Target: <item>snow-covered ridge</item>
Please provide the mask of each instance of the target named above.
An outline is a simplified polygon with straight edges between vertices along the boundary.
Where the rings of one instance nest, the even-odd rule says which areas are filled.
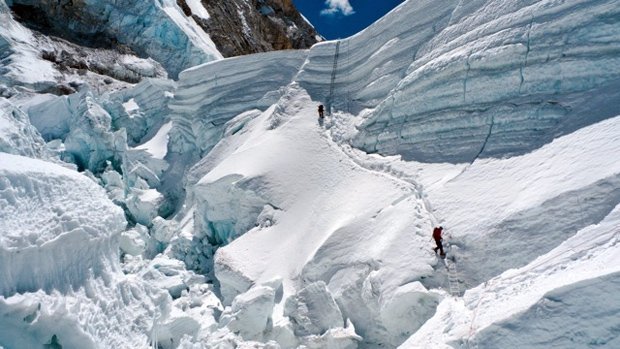
[[[420,245],[423,238],[422,225],[412,233],[406,227],[408,220],[398,216],[404,211],[419,212],[420,220],[428,220],[421,201],[411,186],[389,177],[367,171],[354,163],[316,127],[315,106],[305,90],[293,83],[275,106],[247,120],[238,132],[230,133],[202,160],[191,170],[191,176],[201,178],[196,184],[188,187],[190,194],[186,205],[194,206],[195,233],[198,237],[209,236],[226,242],[244,230],[251,229],[228,245],[219,249],[215,257],[215,272],[225,304],[234,304],[236,300],[264,285],[281,284],[283,296],[273,307],[273,329],[267,327],[263,335],[255,338],[262,341],[272,338],[282,331],[292,331],[299,336],[299,345],[312,336],[324,334],[325,326],[344,329],[348,318],[366,343],[383,343],[395,346],[406,338],[405,333],[415,330],[422,323],[412,319],[411,314],[430,316],[438,295],[425,292],[422,284],[410,281],[428,276],[432,269],[425,249],[414,248],[406,254],[404,249]],[[395,270],[403,270],[412,256],[423,265],[395,276]],[[389,221],[393,228],[384,233],[379,244],[374,233]],[[320,299],[333,299],[339,306],[331,307]],[[396,327],[390,325],[396,319],[402,320],[404,325]],[[297,303],[283,302],[289,297],[298,297]],[[356,193],[356,201],[348,201],[352,192]],[[322,319],[320,314],[328,314],[328,319]],[[397,303],[403,308],[396,312]],[[359,341],[349,335],[348,340]]]

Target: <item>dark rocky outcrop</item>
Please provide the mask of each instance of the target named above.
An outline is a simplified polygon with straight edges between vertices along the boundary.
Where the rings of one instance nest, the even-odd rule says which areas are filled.
[[[220,52],[226,57],[242,55],[253,53],[289,49],[303,49],[308,48],[322,38],[315,30],[298,12],[291,0],[231,0],[227,1],[213,0],[201,0],[211,17],[207,21],[193,14],[184,0],[176,0],[186,15],[191,16],[208,33]]]
[[[220,55],[204,49],[209,45],[208,37],[192,38],[166,13],[161,4],[128,0],[110,1],[68,0],[14,0],[9,3],[14,18],[34,31],[48,37],[55,37],[84,48],[111,50],[144,58],[151,58],[160,63],[173,79],[183,69],[216,59]],[[176,0],[183,13],[190,18],[207,33],[223,56],[227,57],[274,50],[310,48],[320,37],[313,28],[297,11],[291,0],[201,0],[209,15],[208,19],[197,16],[184,0]],[[60,55],[47,54],[45,58],[59,64]],[[75,67],[74,61],[64,64],[73,68],[87,68],[86,65]]]
[[[124,45],[119,45],[117,38],[106,30],[107,22],[90,14],[83,3],[76,1],[54,1],[44,0],[39,2],[24,1],[12,3],[11,8],[14,18],[31,29],[44,34],[58,37],[85,47],[110,49],[114,48],[120,50],[124,53],[134,53]]]

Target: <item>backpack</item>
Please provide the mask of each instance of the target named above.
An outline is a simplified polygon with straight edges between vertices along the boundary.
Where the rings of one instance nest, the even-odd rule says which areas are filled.
[[[442,229],[441,227],[435,227],[433,231],[433,238],[437,240],[437,239],[441,239]]]

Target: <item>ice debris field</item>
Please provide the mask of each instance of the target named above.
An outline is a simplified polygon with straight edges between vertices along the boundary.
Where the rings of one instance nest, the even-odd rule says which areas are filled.
[[[147,77],[135,84],[116,82],[101,86],[94,75],[75,76],[58,70],[39,56],[42,40],[13,18],[6,1],[0,0],[0,273],[0,348],[528,348],[620,348],[620,79],[620,0],[475,0],[407,0],[361,33],[343,40],[320,43],[308,50],[274,52],[223,59],[210,40],[172,1],[157,2],[132,9],[161,21],[167,35],[147,25],[133,45],[157,42],[149,60],[128,56],[113,68],[118,72],[141,67],[142,74],[164,68],[169,76]],[[84,88],[63,97],[44,92],[50,85],[77,79]],[[441,224],[445,229],[446,260],[433,253],[432,228]],[[115,6],[109,17],[133,36],[135,17]],[[205,18],[209,17],[199,1],[189,5]],[[95,13],[109,1],[87,1]],[[317,118],[317,105],[326,105],[326,118]]]

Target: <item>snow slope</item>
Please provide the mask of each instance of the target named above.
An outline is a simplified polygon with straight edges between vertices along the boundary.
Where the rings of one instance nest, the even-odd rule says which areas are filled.
[[[31,125],[28,119],[28,115],[8,100],[4,98],[0,97],[0,151],[8,153],[12,153],[37,158],[42,157],[44,152],[44,142],[36,128]]]
[[[215,272],[226,304],[255,285],[265,284],[275,279],[281,279],[284,300],[301,288],[317,282],[325,282],[343,311],[342,327],[346,318],[351,318],[358,333],[370,342],[385,342],[395,345],[404,339],[403,333],[412,333],[424,320],[413,318],[413,314],[430,314],[438,297],[414,281],[432,273],[432,265],[436,263],[425,247],[426,227],[430,225],[430,220],[413,186],[408,183],[366,170],[355,163],[333,142],[317,124],[314,107],[305,91],[297,86],[290,86],[287,93],[276,105],[265,112],[257,115],[235,134],[228,137],[192,169],[192,176],[205,173],[192,189],[195,206],[196,234],[206,235],[217,241],[229,241],[249,229],[246,233],[218,251],[215,257]],[[362,297],[367,291],[366,308],[352,302],[351,297]],[[281,303],[276,305],[274,320],[282,320]],[[395,328],[387,321],[407,323]],[[417,212],[417,218],[411,219],[409,212]],[[396,303],[403,307],[394,315]],[[411,260],[419,261],[414,267]]]
[[[610,161],[609,155],[620,152],[620,117],[614,117],[557,139],[532,153],[507,159],[478,161],[471,165],[442,166],[438,165],[424,166],[419,175],[428,198],[433,204],[435,214],[449,230],[455,240],[459,240],[459,246],[468,250],[467,256],[463,256],[464,268],[476,284],[500,273],[507,268],[520,267],[530,262],[537,256],[545,254],[586,226],[600,223],[620,202],[620,167],[617,161]],[[492,262],[487,262],[490,255],[494,257]],[[528,239],[521,239],[526,234]]]
[[[0,46],[2,53],[0,57],[3,61],[2,76],[0,79],[0,83],[5,84],[13,84],[17,82],[29,85],[36,84],[40,85],[45,84],[50,84],[56,80],[58,74],[53,67],[51,62],[43,61],[39,56],[39,52],[32,44],[35,40],[31,32],[14,20],[5,1],[0,1],[0,21],[4,24],[0,28]]]
[[[551,347],[566,348],[582,348],[591,347],[614,348],[619,345],[617,310],[620,306],[615,295],[618,291],[618,267],[620,230],[618,228],[620,213],[617,206],[605,219],[598,224],[586,227],[551,251],[522,268],[510,270],[467,292],[464,298],[447,300],[439,305],[436,316],[430,320],[413,336],[400,347],[405,348],[452,348],[457,345],[475,346],[479,348],[547,348]]]

